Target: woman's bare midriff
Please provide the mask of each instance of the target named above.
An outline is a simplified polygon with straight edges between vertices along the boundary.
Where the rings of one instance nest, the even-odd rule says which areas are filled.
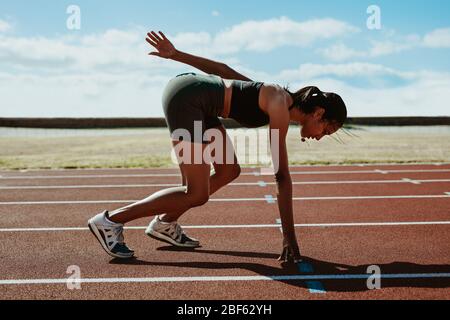
[[[231,104],[232,90],[232,86],[231,88],[232,82],[233,80],[226,79],[222,79],[224,83],[224,92],[225,90],[224,99],[224,105],[222,113],[220,116],[223,118],[228,118],[230,111]]]

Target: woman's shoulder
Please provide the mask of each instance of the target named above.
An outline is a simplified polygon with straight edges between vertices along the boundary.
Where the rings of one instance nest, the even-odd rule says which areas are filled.
[[[271,100],[275,99],[277,100],[284,99],[288,99],[288,97],[290,97],[289,93],[281,86],[277,84],[269,83],[263,83],[261,87],[261,91],[262,91],[261,95],[263,95],[266,99]]]
[[[280,107],[284,108],[284,106],[288,104],[289,94],[284,88],[277,84],[269,83],[263,83],[260,90],[260,100],[261,106],[267,113],[271,107],[276,104],[276,107]]]

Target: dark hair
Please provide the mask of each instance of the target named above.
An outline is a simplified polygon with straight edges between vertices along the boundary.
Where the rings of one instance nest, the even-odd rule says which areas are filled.
[[[317,106],[324,108],[325,112],[322,118],[331,122],[337,122],[341,127],[347,119],[347,109],[345,104],[341,97],[338,94],[330,92],[322,92],[318,87],[312,86],[305,87],[293,93],[289,91],[288,86],[283,89],[290,94],[294,101],[292,105],[289,109],[296,107],[306,114],[314,112]]]

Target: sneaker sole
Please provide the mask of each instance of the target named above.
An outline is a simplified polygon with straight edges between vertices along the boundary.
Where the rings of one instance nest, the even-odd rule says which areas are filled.
[[[200,247],[200,244],[182,244],[175,241],[169,237],[166,236],[158,232],[151,230],[146,230],[145,232],[147,236],[148,236],[154,239],[179,247],[191,248],[195,248]]]
[[[88,223],[89,230],[90,230],[92,234],[93,234],[100,244],[101,246],[105,251],[107,253],[111,256],[117,258],[126,259],[131,258],[135,255],[134,254],[130,255],[122,255],[111,252],[107,247],[103,240],[102,236],[101,236],[99,231],[95,224],[93,223],[89,220]]]

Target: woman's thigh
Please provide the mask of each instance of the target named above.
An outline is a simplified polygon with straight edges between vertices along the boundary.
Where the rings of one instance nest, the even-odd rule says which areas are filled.
[[[217,140],[213,140],[211,144],[209,144],[208,149],[210,156],[210,162],[213,164],[216,174],[225,175],[235,174],[240,168],[232,141],[222,124],[212,129],[218,130],[219,135],[215,135],[215,139],[220,139],[219,143],[215,143]]]
[[[187,194],[194,194],[198,196],[204,196],[209,195],[210,164],[204,156],[208,144],[194,143],[187,141],[177,141],[173,140],[172,142],[175,154],[181,171],[183,184],[187,187]]]

